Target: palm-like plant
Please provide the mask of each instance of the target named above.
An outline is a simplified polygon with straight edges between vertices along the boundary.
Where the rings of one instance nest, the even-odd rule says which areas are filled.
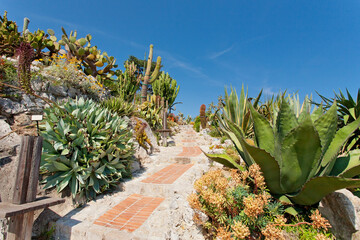
[[[349,187],[360,187],[360,179],[350,179],[360,173],[360,166],[359,155],[355,154],[349,155],[346,162],[343,158],[337,158],[338,153],[342,146],[356,129],[360,127],[360,118],[337,131],[337,109],[336,101],[324,115],[321,107],[311,114],[307,111],[302,111],[297,119],[284,97],[275,124],[272,126],[267,119],[256,111],[252,105],[248,103],[254,127],[255,143],[251,144],[247,142],[240,126],[225,118],[227,123],[225,132],[232,141],[247,166],[257,163],[261,168],[270,192],[275,195],[285,195],[295,203],[303,205],[311,205],[317,203],[324,196],[338,189]],[[226,155],[208,155],[208,157],[229,167],[242,169],[242,167]]]

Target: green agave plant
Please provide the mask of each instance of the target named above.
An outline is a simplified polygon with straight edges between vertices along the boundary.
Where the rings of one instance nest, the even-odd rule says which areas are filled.
[[[249,109],[247,105],[248,97],[247,91],[244,91],[244,86],[242,86],[240,96],[238,96],[236,90],[231,87],[230,89],[231,91],[229,95],[225,87],[225,93],[223,111],[218,113],[217,115],[222,129],[226,129],[227,125],[226,121],[223,119],[228,119],[239,126],[245,136],[251,136],[253,132],[252,128],[252,124],[250,120],[250,113]],[[260,98],[262,94],[262,89],[254,102],[254,106],[256,109]]]
[[[311,205],[317,203],[326,195],[338,189],[360,186],[360,179],[350,179],[360,173],[360,164],[359,155],[354,153],[344,158],[337,158],[338,152],[349,137],[360,125],[360,118],[337,131],[337,111],[336,102],[325,114],[320,107],[310,115],[309,111],[303,111],[297,119],[284,97],[277,118],[276,125],[271,126],[268,120],[254,109],[250,103],[248,104],[254,125],[255,145],[247,143],[240,127],[226,118],[228,128],[225,132],[233,142],[247,167],[256,162],[261,168],[270,192],[275,195],[285,195],[296,204],[305,205]],[[229,167],[244,169],[227,155],[207,154],[208,157]]]
[[[137,111],[137,115],[141,118],[147,121],[147,122],[153,130],[156,130],[161,128],[162,126],[161,109],[163,109],[161,107],[157,107],[155,103],[153,102],[148,102],[148,101],[143,103],[138,107]]]
[[[41,171],[45,176],[43,183],[46,183],[45,188],[57,187],[59,193],[69,185],[73,198],[77,195],[84,196],[88,199],[94,198],[98,194],[108,189],[117,183],[125,175],[130,175],[129,170],[129,166],[130,158],[134,152],[131,138],[132,134],[128,129],[128,123],[116,114],[113,114],[106,109],[104,109],[91,100],[81,99],[72,100],[62,106],[62,112],[57,108],[48,108],[44,110],[45,116],[41,134],[44,138],[42,159],[41,164]]]

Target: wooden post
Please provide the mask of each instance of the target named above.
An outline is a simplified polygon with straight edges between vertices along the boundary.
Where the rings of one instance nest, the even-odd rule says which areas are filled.
[[[22,204],[34,201],[36,197],[40,163],[42,148],[42,137],[36,136],[23,136],[21,142],[20,153],[14,192],[12,202],[14,204]],[[34,212],[32,211],[24,214],[11,217],[9,227],[7,238],[9,240],[18,240],[31,239],[34,216]]]

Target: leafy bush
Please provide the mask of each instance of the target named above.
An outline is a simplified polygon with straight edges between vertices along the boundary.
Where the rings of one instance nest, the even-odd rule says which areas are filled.
[[[44,138],[41,171],[45,176],[43,183],[46,183],[45,189],[57,186],[58,193],[68,187],[70,188],[73,198],[77,195],[84,196],[88,199],[93,198],[98,194],[103,192],[116,185],[122,177],[130,175],[129,166],[130,158],[133,154],[132,134],[128,129],[128,123],[117,115],[110,112],[97,104],[91,100],[81,99],[72,100],[62,106],[62,109],[56,108],[48,108],[44,110],[45,116],[41,134]]]
[[[323,115],[321,107],[311,114],[303,110],[297,119],[287,102],[283,98],[276,122],[273,126],[249,104],[251,114],[254,126],[255,142],[250,142],[246,140],[239,126],[227,120],[228,128],[224,131],[233,142],[240,155],[245,162],[249,166],[255,163],[259,164],[262,170],[270,192],[276,195],[286,195],[295,203],[303,205],[312,205],[318,202],[326,195],[336,190],[348,187],[360,187],[360,179],[350,179],[360,173],[358,157],[348,157],[346,161],[337,157],[338,152],[349,137],[360,126],[360,118],[336,132],[337,128],[337,110],[336,103]],[[207,155],[215,161],[219,162],[233,168],[244,169],[227,155],[215,155]]]
[[[299,239],[329,239],[325,237],[331,235],[328,231],[330,225],[326,219],[322,218],[317,209],[308,217],[309,211],[305,212],[303,217],[295,217],[286,213],[286,206],[272,197],[267,191],[264,179],[258,165],[252,164],[248,171],[242,171],[232,170],[229,172],[223,172],[220,170],[211,170],[195,182],[194,187],[196,192],[190,195],[188,199],[190,206],[195,209],[194,221],[206,229],[210,238],[225,239],[284,239],[284,233],[288,232],[295,233]],[[209,217],[206,222],[200,216],[200,211]]]

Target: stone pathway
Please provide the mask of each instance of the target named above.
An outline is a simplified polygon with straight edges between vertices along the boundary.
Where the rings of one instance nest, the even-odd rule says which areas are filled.
[[[209,161],[202,153],[201,148],[208,149],[207,143],[203,137],[193,131],[190,126],[181,126],[181,132],[174,136],[175,147],[160,147],[160,152],[150,156],[150,161],[143,164],[143,170],[136,174],[133,178],[122,183],[122,191],[102,196],[95,201],[88,202],[85,207],[74,210],[56,222],[56,239],[97,239],[101,240],[126,239],[203,239],[201,231],[193,222],[193,211],[187,203],[187,197],[193,190],[193,182],[209,169]]]

